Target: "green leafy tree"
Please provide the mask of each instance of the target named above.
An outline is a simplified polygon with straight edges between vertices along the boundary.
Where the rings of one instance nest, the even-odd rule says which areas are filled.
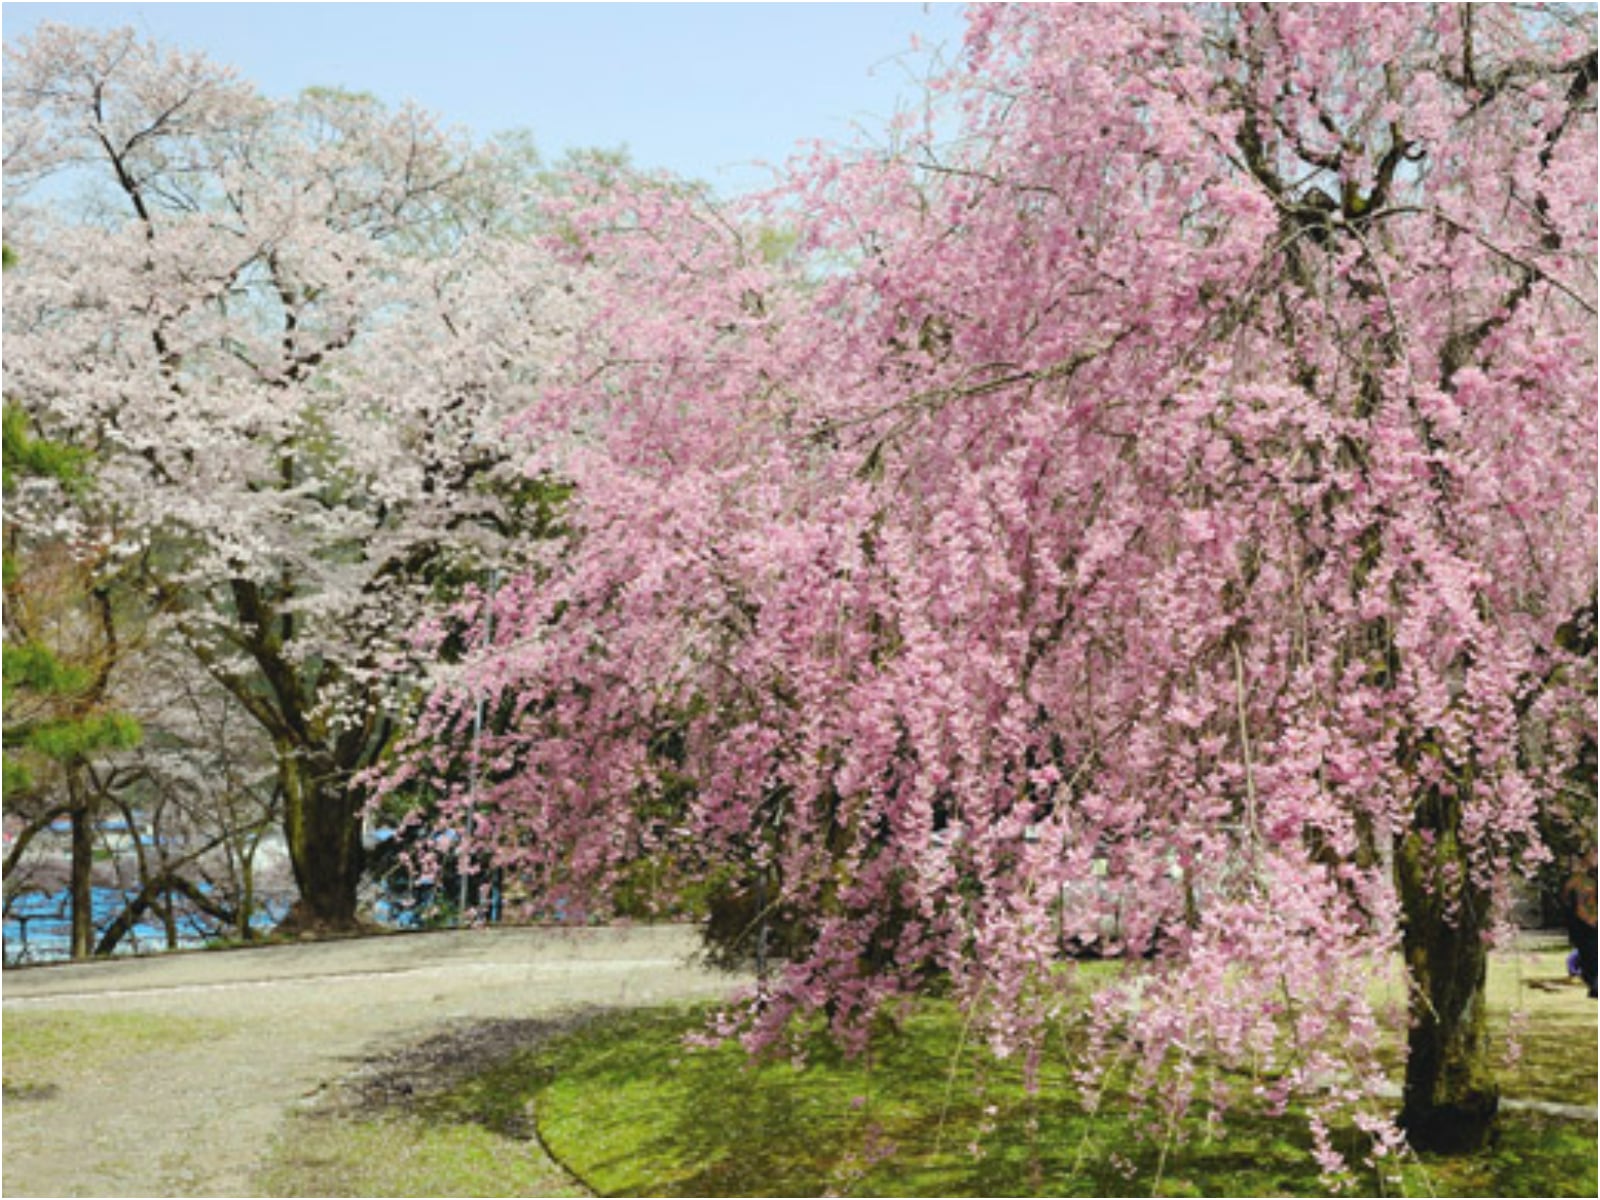
[[[121,647],[107,574],[108,552],[71,520],[59,530],[10,519],[4,534],[4,784],[7,815],[20,821],[20,830],[4,864],[8,885],[29,842],[63,815],[71,820],[72,957],[86,957],[92,949],[92,878],[95,793],[86,783],[86,766],[97,753],[136,746],[142,735],[137,721],[108,703],[108,687]],[[90,485],[86,459],[78,448],[33,435],[21,410],[7,404],[3,423],[4,491],[8,504],[23,489],[57,492],[67,513],[78,512]]]

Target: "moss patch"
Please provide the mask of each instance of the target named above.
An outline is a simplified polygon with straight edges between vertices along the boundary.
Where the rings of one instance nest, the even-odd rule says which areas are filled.
[[[1237,1112],[1220,1138],[1197,1118],[1148,1138],[1132,1134],[1149,1119],[1114,1103],[1090,1116],[1067,1098],[1071,1086],[1060,1066],[1046,1065],[1039,1095],[1029,1097],[1016,1067],[988,1061],[963,1045],[960,1016],[948,1005],[932,1001],[880,1047],[871,1061],[847,1062],[820,1038],[809,1045],[803,1069],[785,1062],[749,1063],[740,1047],[688,1050],[684,1035],[702,1029],[706,1011],[678,1009],[616,1016],[545,1048],[531,1067],[550,1081],[536,1097],[539,1128],[553,1154],[602,1195],[1301,1195],[1322,1193],[1304,1122]],[[1595,1195],[1595,1125],[1522,1110],[1504,1113],[1495,1147],[1469,1158],[1412,1157],[1387,1179],[1365,1168],[1353,1184],[1361,1194],[1446,1195]],[[1577,992],[1532,986],[1550,973],[1547,963],[1526,971],[1502,960],[1490,996],[1492,1029],[1519,1028],[1520,1057],[1500,1075],[1507,1098],[1594,1104],[1596,1035],[1593,1004]],[[1359,1164],[1365,1147],[1355,1130],[1334,1131],[1337,1148]]]

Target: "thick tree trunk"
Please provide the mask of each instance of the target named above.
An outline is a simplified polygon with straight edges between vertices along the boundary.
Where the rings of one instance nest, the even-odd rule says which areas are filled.
[[[1492,1137],[1499,1105],[1499,1090],[1490,1065],[1486,1019],[1488,897],[1470,883],[1470,867],[1455,835],[1460,804],[1431,795],[1423,806],[1426,834],[1413,830],[1397,849],[1396,869],[1404,915],[1403,949],[1411,987],[1408,1054],[1400,1123],[1415,1149],[1451,1154],[1470,1153],[1482,1148]]]
[[[299,897],[278,930],[283,933],[316,936],[358,931],[357,898],[363,867],[360,814],[363,800],[351,781],[376,759],[393,730],[376,695],[367,695],[367,714],[360,723],[335,732],[318,716],[320,687],[333,685],[338,667],[325,663],[307,677],[286,650],[295,640],[295,620],[287,605],[296,596],[296,580],[287,570],[271,589],[245,577],[230,581],[231,596],[242,625],[251,632],[246,644],[260,675],[237,672],[201,641],[190,643],[197,655],[274,738],[283,808],[283,826]],[[285,460],[285,486],[293,486],[292,458]]]
[[[354,931],[362,927],[357,915],[357,893],[363,867],[359,797],[347,785],[348,773],[334,769],[327,756],[280,748],[279,768],[284,798],[284,828],[299,897],[281,927],[283,933],[320,935]]]

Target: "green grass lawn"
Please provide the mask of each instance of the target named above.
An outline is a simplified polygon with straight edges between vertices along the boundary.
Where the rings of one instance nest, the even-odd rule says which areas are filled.
[[[948,1005],[928,1005],[870,1064],[847,1062],[818,1045],[802,1071],[781,1062],[750,1067],[738,1047],[687,1051],[680,1040],[703,1019],[697,1012],[658,1012],[615,1019],[553,1048],[541,1068],[552,1080],[536,1099],[540,1131],[554,1154],[601,1194],[714,1195],[1299,1195],[1322,1192],[1303,1125],[1295,1121],[1233,1116],[1224,1137],[1214,1139],[1197,1119],[1169,1141],[1133,1137],[1125,1110],[1089,1118],[1063,1097],[1062,1079],[1047,1076],[1037,1099],[1026,1095],[1017,1073],[968,1054],[951,1069],[961,1024]],[[1411,1161],[1398,1185],[1369,1176],[1357,1184],[1365,1195],[1595,1195],[1595,1125],[1511,1112],[1494,1153],[1474,1159]],[[1346,1134],[1344,1148],[1359,1161],[1360,1141]],[[1593,1079],[1594,1035],[1590,1026],[1587,1054]]]
[[[509,1040],[491,1063],[445,1074],[424,1096],[296,1118],[261,1186],[271,1194],[372,1195],[563,1195],[586,1185],[602,1195],[1321,1195],[1304,1122],[1235,1114],[1217,1138],[1197,1119],[1165,1140],[1134,1137],[1126,1108],[1086,1117],[1071,1100],[1061,1065],[1047,1067],[1039,1095],[1027,1095],[1016,1070],[975,1052],[952,1005],[931,1000],[865,1061],[848,1061],[819,1037],[802,1070],[782,1061],[752,1065],[738,1046],[690,1050],[684,1035],[705,1028],[706,1007],[682,1007],[583,1018],[524,1041]],[[1411,1158],[1397,1179],[1357,1178],[1356,1193],[1423,1196],[1593,1196],[1596,1192],[1596,1124],[1532,1111],[1509,1111],[1493,1152],[1463,1159]],[[1521,1057],[1500,1076],[1507,1098],[1593,1106],[1596,1086],[1596,1007],[1561,979],[1557,949],[1535,956],[1498,955],[1490,988],[1491,1014],[1502,1032],[1511,1010],[1522,1008]],[[1361,1160],[1360,1139],[1348,1129],[1337,1136],[1353,1162]],[[434,1055],[432,1072],[405,1075],[422,1089],[448,1055]],[[1398,1071],[1400,1036],[1392,1042]]]
[[[804,1070],[779,1061],[750,1066],[739,1047],[687,1050],[682,1036],[702,1026],[704,1010],[669,1010],[612,1018],[548,1048],[531,1067],[549,1081],[535,1097],[540,1133],[553,1153],[601,1195],[1302,1195],[1322,1192],[1303,1123],[1235,1113],[1219,1138],[1198,1118],[1164,1138],[1135,1138],[1125,1107],[1088,1117],[1071,1101],[1062,1066],[1047,1067],[1038,1096],[1025,1093],[1018,1068],[993,1063],[963,1042],[960,1016],[947,1003],[927,1003],[869,1062],[848,1062],[819,1039],[809,1049]],[[1357,1178],[1360,1194],[1593,1196],[1596,1192],[1596,1125],[1530,1111],[1509,1111],[1494,1152],[1466,1159],[1411,1158],[1398,1179]],[[1507,1098],[1592,1106],[1595,1101],[1595,1006],[1563,983],[1543,958],[1501,956],[1489,999],[1499,1028],[1521,998],[1521,1057],[1500,1076]],[[1353,1131],[1344,1131],[1340,1148],[1359,1164],[1362,1145]]]

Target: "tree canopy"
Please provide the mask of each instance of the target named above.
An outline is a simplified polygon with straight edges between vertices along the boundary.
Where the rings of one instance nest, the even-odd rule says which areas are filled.
[[[855,1050],[927,988],[948,989],[996,1055],[1066,1053],[1083,1103],[1124,1078],[1158,1118],[1301,1103],[1329,1177],[1345,1168],[1328,1129],[1353,1121],[1379,1159],[1402,1146],[1467,1149],[1489,1135],[1498,1105],[1482,1005],[1488,948],[1566,804],[1595,723],[1596,469],[1596,34],[1592,11],[1478,6],[990,6],[973,7],[961,60],[879,150],[815,148],[773,192],[722,205],[701,188],[594,155],[533,179],[524,148],[503,154],[363,95],[322,88],[278,104],[202,58],[48,24],[6,54],[6,392],[40,442],[89,456],[113,521],[108,560],[133,566],[176,638],[272,739],[305,926],[354,923],[361,777],[453,828],[460,866],[503,870],[534,912],[576,917],[710,896],[718,952],[759,962],[760,984],[724,1030],[766,1050],[812,1013]],[[1410,1014],[1405,1092],[1397,1118],[1380,1094],[1378,978],[1403,958]],[[1150,960],[1089,995],[1064,958],[1088,950]],[[37,181],[62,171],[100,182],[80,211],[37,202]],[[431,661],[431,687],[398,751],[396,722]]]
[[[526,398],[582,309],[563,272],[530,238],[512,235],[527,189],[507,161],[409,107],[394,111],[361,94],[322,88],[276,103],[204,57],[165,50],[125,30],[98,34],[46,23],[6,51],[6,220],[18,264],[5,275],[6,393],[44,433],[89,453],[122,531],[111,552],[138,566],[166,621],[275,742],[304,923],[348,926],[355,918],[361,794],[351,781],[387,744],[406,684],[407,635],[438,590],[450,594],[490,565],[537,555],[537,537],[513,538],[529,497],[502,423]],[[63,206],[36,184],[63,172],[88,193],[84,206]]]
[[[1474,1144],[1496,1111],[1480,1003],[1488,937],[1542,851],[1537,825],[1593,716],[1592,663],[1557,634],[1595,595],[1595,38],[1591,16],[1475,7],[984,7],[972,12],[963,63],[935,87],[960,126],[906,123],[892,153],[818,151],[783,188],[732,213],[660,186],[620,189],[572,214],[567,242],[597,301],[569,386],[548,387],[523,417],[549,468],[572,482],[573,548],[551,571],[501,591],[490,649],[466,682],[440,693],[396,787],[425,778],[541,899],[604,907],[641,862],[669,862],[749,898],[748,941],[782,934],[786,963],[763,981],[742,1025],[753,1046],[774,1045],[794,1014],[821,1010],[846,1042],[860,1046],[893,1002],[945,977],[1000,1053],[1038,1056],[1072,973],[1058,970],[1063,944],[1101,938],[1116,907],[1115,950],[1154,962],[1098,995],[1076,1042],[1087,1100],[1120,1060],[1163,1112],[1225,1111],[1243,1097],[1199,1088],[1198,1059],[1254,1071],[1272,1104],[1305,1098],[1329,1172],[1339,1169],[1326,1122],[1354,1112],[1382,1154],[1398,1143],[1380,1112],[1372,974],[1405,950],[1413,1029],[1401,1125],[1416,1145]],[[464,716],[484,693],[497,704],[496,735],[468,762]],[[758,228],[793,231],[790,254],[761,254]]]

